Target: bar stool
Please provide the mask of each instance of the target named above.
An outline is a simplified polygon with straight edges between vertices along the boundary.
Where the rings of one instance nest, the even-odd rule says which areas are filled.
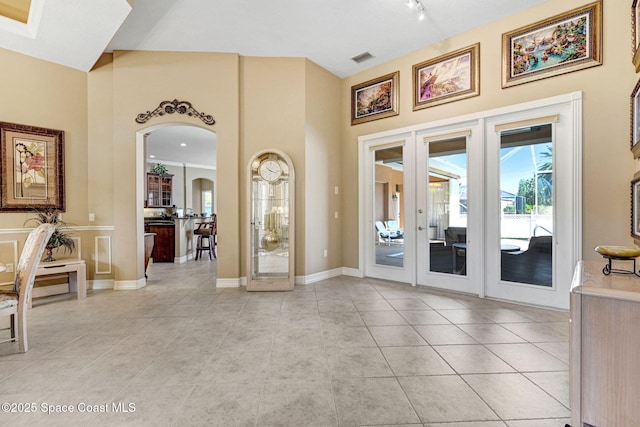
[[[194,231],[194,235],[198,235],[195,260],[198,260],[201,256],[201,252],[208,252],[210,260],[217,257],[215,250],[217,233],[216,218],[216,214],[212,214],[211,220],[204,221],[198,224],[198,228]]]

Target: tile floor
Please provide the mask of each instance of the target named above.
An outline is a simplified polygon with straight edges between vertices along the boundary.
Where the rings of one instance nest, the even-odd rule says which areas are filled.
[[[378,280],[338,277],[280,293],[248,293],[243,289],[214,289],[211,278],[215,273],[215,261],[194,261],[181,265],[151,264],[147,288],[136,291],[91,291],[83,302],[69,296],[42,301],[29,312],[30,352],[18,355],[16,343],[0,343],[0,401],[26,405],[36,413],[0,412],[0,425],[5,426],[283,426],[327,426],[560,427],[569,422],[568,314],[469,297]],[[74,412],[60,412],[66,407],[53,405],[70,405]],[[52,407],[53,414],[44,414],[43,409]]]

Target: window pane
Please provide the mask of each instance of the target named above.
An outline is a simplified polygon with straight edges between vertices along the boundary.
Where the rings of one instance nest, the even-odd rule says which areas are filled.
[[[374,217],[375,227],[373,231],[375,235],[375,250],[376,264],[388,266],[404,267],[404,213],[402,209],[404,172],[403,167],[403,145],[379,150],[375,151],[375,174]]]
[[[552,242],[553,220],[553,159],[552,124],[505,131],[501,133],[500,167],[501,239],[501,280],[544,286],[552,286]]]
[[[429,142],[428,179],[428,189],[429,260],[429,271],[453,274],[466,275],[467,255],[467,217],[468,213],[467,186],[467,161],[466,138],[457,138],[448,140]]]

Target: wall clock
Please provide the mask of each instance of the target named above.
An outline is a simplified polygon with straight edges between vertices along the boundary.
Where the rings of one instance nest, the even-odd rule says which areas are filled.
[[[283,173],[283,169],[278,160],[273,158],[265,158],[260,164],[258,168],[258,172],[261,178],[268,182],[274,182],[280,179]]]

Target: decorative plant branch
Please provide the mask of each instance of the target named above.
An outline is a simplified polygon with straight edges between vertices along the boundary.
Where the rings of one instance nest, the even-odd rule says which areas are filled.
[[[35,217],[29,219],[23,224],[35,223],[36,226],[41,224],[48,223],[55,225],[55,230],[45,247],[47,256],[42,262],[49,262],[57,260],[53,256],[53,250],[60,247],[64,248],[65,252],[71,253],[75,248],[75,241],[70,237],[69,232],[68,224],[60,219],[61,211],[56,209],[50,209],[40,210],[33,208],[33,212],[35,213]]]
[[[163,175],[167,174],[168,170],[163,164],[157,163],[150,169],[150,172],[153,173],[161,175]]]

